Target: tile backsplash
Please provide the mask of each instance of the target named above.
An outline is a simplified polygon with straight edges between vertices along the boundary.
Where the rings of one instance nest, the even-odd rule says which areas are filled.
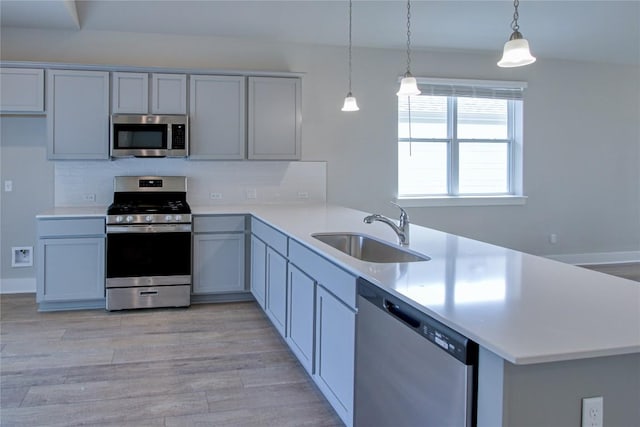
[[[326,202],[327,162],[287,161],[196,161],[182,159],[141,159],[134,158],[109,161],[55,161],[55,206],[107,206],[113,201],[113,177],[118,176],[168,175],[187,176],[187,201],[193,206],[228,204],[285,203],[289,202],[312,203]]]

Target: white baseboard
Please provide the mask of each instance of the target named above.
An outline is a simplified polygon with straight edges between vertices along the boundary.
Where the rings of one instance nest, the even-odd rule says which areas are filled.
[[[616,252],[594,253],[572,254],[550,255],[544,257],[569,264],[578,265],[613,264],[635,262],[640,262],[640,251],[627,251],[625,252]]]
[[[28,293],[36,293],[36,278],[5,278],[0,280],[0,294]]]

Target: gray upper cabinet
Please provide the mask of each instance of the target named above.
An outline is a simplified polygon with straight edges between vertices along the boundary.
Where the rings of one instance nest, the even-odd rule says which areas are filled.
[[[149,83],[149,73],[120,72],[112,72],[112,114],[186,114],[187,108],[187,80],[185,74],[165,74],[157,73],[151,74],[151,85]],[[151,86],[151,92],[148,91]]]
[[[149,88],[148,73],[113,72],[112,75],[112,113],[117,114],[147,114],[149,110]]]
[[[109,72],[96,71],[47,70],[47,112],[48,148],[47,154],[49,159],[109,159]]]
[[[12,68],[0,68],[0,112],[7,113],[44,113],[44,70],[40,69]]]
[[[246,132],[245,95],[245,77],[239,76],[191,75],[190,80],[190,158],[200,160],[236,160],[245,158]]]
[[[248,158],[259,160],[299,160],[301,156],[301,124],[302,120],[301,109],[301,79],[296,77],[249,77],[248,84]]]
[[[150,110],[152,114],[187,114],[187,76],[184,74],[162,74],[154,73],[152,76],[152,83],[151,108]]]

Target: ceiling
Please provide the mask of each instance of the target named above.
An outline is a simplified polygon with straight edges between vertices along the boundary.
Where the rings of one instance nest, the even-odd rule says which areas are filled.
[[[348,40],[348,0],[249,1],[185,0],[123,1],[101,0],[0,0],[0,26],[5,27],[38,28],[65,31],[115,31],[227,37],[265,41],[345,46]],[[530,42],[532,52],[536,57],[634,64],[640,64],[640,0],[613,1],[573,0],[521,0],[519,8],[521,32]],[[477,0],[457,1],[411,0],[411,42],[414,49],[485,51],[500,53],[503,43],[508,39],[513,12],[513,2],[506,0]],[[402,0],[353,0],[353,45],[358,46],[390,48],[406,48],[406,2]]]

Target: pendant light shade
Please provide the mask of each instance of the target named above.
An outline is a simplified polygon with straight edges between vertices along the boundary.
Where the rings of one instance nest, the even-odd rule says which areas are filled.
[[[400,83],[400,87],[398,93],[397,91],[397,96],[413,96],[421,94],[421,92],[418,88],[416,78],[412,76],[408,71],[402,79]]]
[[[518,20],[519,16],[518,12],[519,0],[514,0],[514,8],[515,8],[513,20],[511,26],[513,31],[509,39],[505,44],[502,59],[496,64],[500,67],[507,68],[524,66],[532,63],[536,61],[536,58],[531,55],[528,42],[519,31]]]
[[[345,98],[343,107],[342,107],[341,111],[350,112],[355,111],[359,111],[359,107],[358,107],[356,99],[352,94],[350,91]]]
[[[348,67],[349,71],[348,84],[348,93],[345,98],[343,106],[341,111],[348,112],[359,111],[356,99],[353,95],[351,90],[352,76],[352,0],[349,0],[349,37],[348,60]]]
[[[418,95],[422,92],[418,88],[416,78],[411,74],[410,69],[411,58],[410,41],[410,34],[411,36],[410,27],[411,9],[410,0],[407,0],[407,69],[401,81],[399,90],[396,94],[399,96],[413,96]]]

